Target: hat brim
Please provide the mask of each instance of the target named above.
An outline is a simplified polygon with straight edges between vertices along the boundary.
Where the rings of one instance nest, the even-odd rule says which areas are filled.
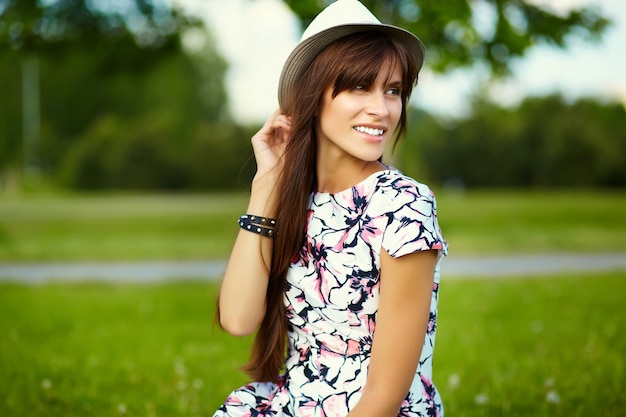
[[[345,36],[361,32],[379,32],[387,34],[403,43],[415,54],[418,70],[422,67],[425,54],[425,48],[422,42],[412,33],[398,27],[384,24],[348,24],[330,28],[320,32],[304,40],[297,45],[288,57],[283,67],[279,81],[278,92],[279,107],[284,110],[288,99],[289,92],[293,90],[298,80],[320,52],[333,42]]]

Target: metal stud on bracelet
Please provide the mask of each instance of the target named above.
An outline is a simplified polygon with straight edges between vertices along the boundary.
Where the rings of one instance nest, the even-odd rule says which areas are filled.
[[[247,231],[267,237],[275,237],[275,232],[274,228],[276,225],[276,219],[267,218],[260,216],[247,214],[241,216],[238,223],[241,228]]]
[[[254,215],[247,214],[241,217],[247,217],[249,220],[251,224],[252,224],[271,227],[275,227],[276,223],[275,219]]]

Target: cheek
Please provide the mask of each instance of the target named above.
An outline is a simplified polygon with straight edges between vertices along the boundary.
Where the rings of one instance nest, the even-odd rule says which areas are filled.
[[[322,110],[321,115],[321,124],[327,128],[332,128],[335,126],[339,126],[351,118],[355,112],[351,103],[336,99],[334,101],[325,105]]]
[[[403,106],[401,102],[397,103],[394,103],[394,105],[390,107],[390,117],[394,126],[397,126],[401,116],[403,108]]]

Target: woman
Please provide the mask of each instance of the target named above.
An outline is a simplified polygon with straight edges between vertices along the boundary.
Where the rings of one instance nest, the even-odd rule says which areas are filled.
[[[238,220],[241,228],[233,249],[220,292],[218,307],[221,327],[236,336],[257,332],[247,370],[255,382],[233,392],[214,416],[442,416],[441,400],[432,382],[432,356],[434,344],[440,260],[448,249],[437,224],[435,198],[428,188],[380,162],[386,146],[406,131],[406,106],[423,61],[424,47],[415,36],[397,27],[383,25],[357,0],[339,0],[317,15],[286,62],[279,83],[279,108],[252,139],[258,169],[252,183],[248,212]]]

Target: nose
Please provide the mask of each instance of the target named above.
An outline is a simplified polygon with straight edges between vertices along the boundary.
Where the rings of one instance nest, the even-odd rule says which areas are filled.
[[[389,114],[388,104],[384,92],[376,90],[370,93],[367,101],[367,105],[365,109],[366,113],[375,116],[382,118]]]

